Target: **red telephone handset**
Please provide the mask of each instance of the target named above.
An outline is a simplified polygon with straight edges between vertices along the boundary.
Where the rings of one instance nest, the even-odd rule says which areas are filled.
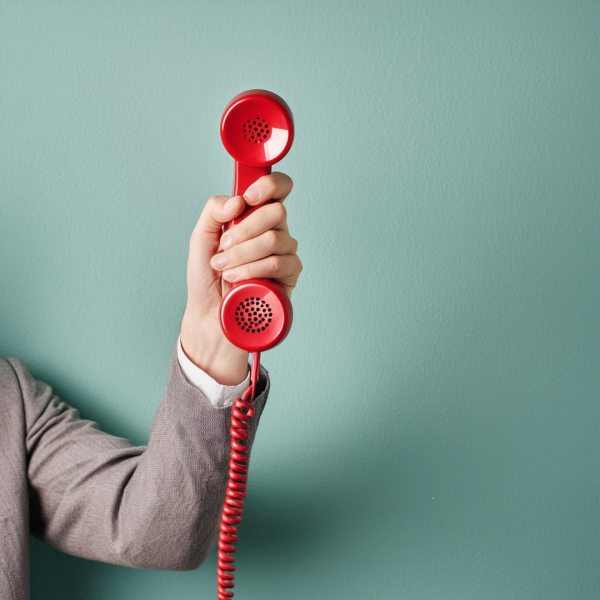
[[[232,344],[253,354],[251,384],[242,397],[237,399],[232,407],[231,456],[229,467],[229,478],[220,528],[217,575],[219,600],[233,598],[234,560],[235,544],[246,495],[248,464],[247,444],[248,436],[248,419],[254,414],[252,403],[259,371],[260,353],[281,343],[289,333],[293,318],[292,304],[283,288],[273,281],[265,279],[252,279],[230,285],[230,291],[222,301],[220,308],[220,320],[223,333]],[[226,149],[235,161],[235,170],[233,195],[242,195],[258,178],[271,172],[271,166],[286,155],[293,143],[294,125],[291,110],[284,100],[272,92],[257,89],[244,92],[234,97],[227,106],[221,120],[221,139]],[[247,206],[243,213],[225,226],[225,230],[241,221],[260,206]]]

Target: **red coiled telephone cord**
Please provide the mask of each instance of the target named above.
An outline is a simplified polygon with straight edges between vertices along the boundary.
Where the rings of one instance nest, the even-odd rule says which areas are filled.
[[[228,590],[234,587],[235,558],[233,554],[237,550],[233,544],[238,540],[238,530],[236,526],[241,522],[244,503],[243,499],[247,496],[246,492],[249,457],[248,452],[249,435],[248,420],[254,413],[253,401],[259,373],[260,353],[254,351],[251,373],[251,381],[250,385],[241,398],[237,398],[232,406],[231,427],[231,451],[229,467],[229,476],[225,500],[221,520],[218,545],[217,590],[219,600],[226,600],[233,597],[234,593]]]

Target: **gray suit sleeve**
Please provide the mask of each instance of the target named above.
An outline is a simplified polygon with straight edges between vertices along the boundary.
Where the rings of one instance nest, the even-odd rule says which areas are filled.
[[[209,554],[218,537],[220,515],[225,495],[228,470],[231,408],[216,408],[194,387],[184,379],[174,350],[169,370],[165,395],[156,413],[147,446],[135,447],[128,441],[100,431],[95,423],[79,418],[78,412],[59,400],[45,383],[34,380],[21,362],[9,358],[18,378],[25,407],[31,531],[56,549],[81,557],[145,569],[191,570],[198,567]],[[255,402],[255,415],[249,420],[251,443],[269,392],[268,373],[261,367]]]

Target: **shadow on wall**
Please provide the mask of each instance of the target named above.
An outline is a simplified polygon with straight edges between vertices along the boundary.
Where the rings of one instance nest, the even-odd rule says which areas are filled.
[[[92,562],[66,555],[47,546],[32,536],[30,536],[31,592],[31,600],[42,599],[52,600],[62,598],[77,598],[83,600],[91,598],[87,592],[94,584],[94,566]]]
[[[381,508],[380,494],[393,499],[393,494],[385,488],[385,481],[389,479],[389,460],[371,462],[372,457],[361,462],[358,449],[349,447],[339,449],[338,460],[333,457],[323,463],[322,469],[307,486],[306,476],[298,478],[297,486],[280,486],[275,490],[267,489],[258,483],[251,488],[238,548],[239,552],[238,580],[248,581],[247,573],[270,573],[267,592],[277,585],[277,578],[300,585],[313,560],[320,560],[327,545],[334,551],[353,527],[360,530],[366,525],[374,525],[371,516]],[[147,590],[152,573],[85,560],[64,554],[31,537],[32,600],[55,600],[69,598],[80,600],[101,600],[111,593],[110,581],[116,579],[132,590]],[[179,598],[193,598],[202,589],[214,590],[216,573],[216,550],[200,569],[193,574],[196,592],[193,585],[188,595],[178,584]],[[385,425],[386,417],[373,413],[373,421],[364,430],[372,432],[373,439],[363,439],[364,445],[372,447],[380,442],[377,432]],[[290,458],[285,470],[302,469],[301,458]],[[353,482],[359,480],[362,491],[357,498],[352,492]],[[146,597],[154,598],[165,597],[154,587]],[[364,489],[373,491],[372,502],[365,503]],[[179,583],[190,574],[173,573]],[[396,467],[392,467],[395,480],[400,476]],[[331,587],[340,575],[332,575]],[[121,584],[122,598],[127,597]]]

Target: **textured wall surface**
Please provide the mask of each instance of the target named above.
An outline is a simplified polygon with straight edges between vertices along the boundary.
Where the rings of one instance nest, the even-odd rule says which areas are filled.
[[[296,324],[286,344],[263,356],[274,386],[253,454],[247,516],[242,529],[236,597],[248,599],[581,600],[600,597],[600,276],[600,3],[557,2],[349,2],[169,1],[21,2],[0,2],[0,355],[19,357],[66,400],[111,432],[144,444],[159,400],[185,301],[185,267],[189,234],[208,196],[229,192],[233,167],[218,138],[219,115],[232,95],[256,86],[280,93],[294,110],[298,130],[294,148],[279,167],[293,176],[297,187],[288,202],[291,229],[306,267],[294,297]],[[137,571],[64,556],[32,539],[32,596],[34,600],[194,599],[215,597],[215,555],[198,571],[182,573]]]

